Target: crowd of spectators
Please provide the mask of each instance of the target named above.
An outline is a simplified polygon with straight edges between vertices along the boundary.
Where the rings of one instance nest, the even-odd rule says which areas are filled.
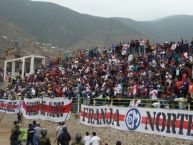
[[[23,96],[30,98],[45,96],[54,97],[62,97],[77,98],[81,97],[89,99],[96,98],[126,98],[159,99],[172,101],[172,100],[180,98],[191,100],[193,92],[193,73],[192,69],[193,61],[193,40],[190,44],[187,41],[181,40],[177,42],[165,42],[162,44],[154,44],[147,40],[133,40],[127,43],[123,42],[116,45],[113,45],[109,48],[99,48],[97,47],[90,49],[81,50],[77,57],[73,57],[67,60],[59,58],[56,60],[49,60],[46,65],[39,69],[32,75],[28,76],[23,80],[19,78],[19,76],[10,79],[9,84],[6,91],[1,91],[0,96],[2,98],[10,98],[14,99],[18,96]]]

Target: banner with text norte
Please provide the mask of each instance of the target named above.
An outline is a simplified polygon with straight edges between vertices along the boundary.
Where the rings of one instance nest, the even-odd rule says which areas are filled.
[[[127,131],[134,131],[151,134],[154,134],[163,136],[179,138],[184,139],[193,140],[193,111],[181,110],[174,110],[143,108],[135,108],[107,106],[90,106],[82,105],[81,108],[80,121],[81,123],[89,126],[100,127],[112,127],[116,129]]]
[[[22,110],[24,118],[28,119],[32,119],[34,120],[36,119],[47,120],[55,122],[61,122],[69,119],[70,117],[71,110],[72,106],[72,101],[66,98],[65,100],[63,97],[59,98],[60,97],[54,98],[50,98],[44,97],[46,98],[41,98],[29,99],[25,98],[23,102],[23,106]]]

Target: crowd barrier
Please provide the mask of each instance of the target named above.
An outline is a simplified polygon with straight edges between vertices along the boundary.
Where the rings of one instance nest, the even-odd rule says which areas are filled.
[[[80,104],[80,99],[77,98],[73,98],[72,101],[72,108],[71,112],[74,113],[80,112],[77,110],[79,110]]]
[[[106,106],[104,105],[111,106],[130,107],[151,108],[157,108],[170,109],[189,110],[193,110],[193,102],[188,102],[187,99],[182,98],[178,98],[173,100],[169,100],[155,99],[154,100],[150,99],[139,99],[121,98],[94,98],[90,99],[84,98],[77,98],[73,100],[74,104],[73,106],[77,106],[78,107],[74,107],[74,111],[72,112],[76,112],[79,113],[81,105],[81,104],[91,106]]]
[[[104,105],[113,106],[128,107],[132,107],[151,108],[159,108],[172,109],[189,110],[193,110],[193,102],[189,102],[185,99],[183,98],[179,98],[174,100],[170,100],[154,99],[155,100],[149,99],[138,99],[132,98],[134,99],[128,98],[94,98],[90,99],[86,98],[72,98],[72,113],[78,113],[79,115],[81,104],[91,106],[106,106]],[[22,98],[18,99],[19,100]],[[56,97],[55,99],[57,99]],[[15,101],[17,101],[16,99]]]

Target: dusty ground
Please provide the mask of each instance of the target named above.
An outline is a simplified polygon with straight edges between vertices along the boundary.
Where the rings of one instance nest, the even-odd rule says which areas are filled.
[[[169,138],[155,135],[150,135],[141,133],[131,132],[126,132],[113,129],[109,128],[100,128],[88,127],[79,123],[78,119],[75,119],[72,115],[71,120],[67,122],[68,129],[71,135],[73,140],[74,140],[75,134],[80,131],[83,135],[87,131],[91,133],[92,131],[96,131],[98,135],[102,140],[102,145],[106,143],[110,145],[115,145],[116,140],[122,140],[123,145],[190,145],[191,142],[186,140],[182,140],[173,138]],[[9,139],[11,127],[13,121],[17,119],[15,115],[5,115],[3,119],[1,120],[0,124],[0,145],[9,145]],[[52,145],[56,145],[55,141],[54,143],[55,137],[55,128],[57,124],[52,122],[44,121],[39,121],[42,126],[48,129],[48,132],[51,139]],[[24,120],[23,125],[25,127],[27,127],[27,124],[33,122],[30,120]],[[1,119],[2,113],[0,113],[0,119]]]

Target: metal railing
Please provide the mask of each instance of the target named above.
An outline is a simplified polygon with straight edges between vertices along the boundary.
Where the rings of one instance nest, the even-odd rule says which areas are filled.
[[[72,109],[75,114],[75,112],[79,113],[81,105],[81,104],[91,106],[102,106],[106,105],[111,106],[116,106],[129,107],[154,108],[172,109],[189,110],[193,110],[193,102],[189,102],[185,99],[181,98],[183,99],[169,100],[157,99],[151,100],[153,99],[139,99],[121,98],[94,98],[90,99],[80,98],[74,98],[73,101],[73,107]]]

